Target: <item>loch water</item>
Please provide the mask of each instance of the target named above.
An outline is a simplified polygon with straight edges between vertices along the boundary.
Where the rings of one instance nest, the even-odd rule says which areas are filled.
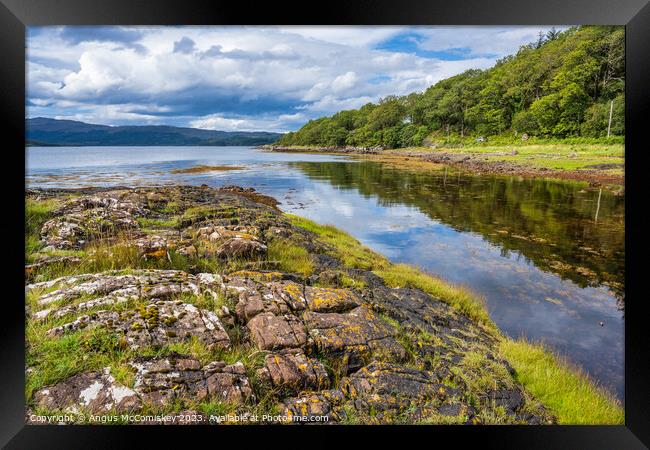
[[[26,152],[26,187],[141,186],[171,184],[205,184],[215,187],[234,184],[254,188],[279,200],[281,209],[322,223],[335,225],[395,262],[412,264],[453,283],[466,285],[483,297],[492,320],[508,335],[544,342],[579,366],[623,401],[624,357],[624,196],[577,183],[503,176],[477,176],[446,168],[428,172],[406,171],[375,162],[334,155],[263,152],[251,147],[27,147]],[[198,165],[240,165],[241,170],[201,173],[171,173]]]

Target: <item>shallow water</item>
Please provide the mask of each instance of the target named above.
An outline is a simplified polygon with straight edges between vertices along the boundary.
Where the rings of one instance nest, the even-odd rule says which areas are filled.
[[[598,203],[599,191],[574,183],[522,179],[515,177],[471,176],[447,169],[425,173],[406,172],[376,163],[328,155],[267,153],[247,147],[31,147],[27,148],[26,184],[30,187],[55,187],[156,185],[174,183],[251,186],[280,200],[282,209],[322,223],[330,223],[354,235],[358,240],[395,261],[413,264],[453,282],[465,284],[484,297],[492,319],[507,335],[545,341],[623,398],[624,196],[616,196],[603,189]],[[191,174],[171,174],[170,170],[219,164],[243,166],[244,170]]]

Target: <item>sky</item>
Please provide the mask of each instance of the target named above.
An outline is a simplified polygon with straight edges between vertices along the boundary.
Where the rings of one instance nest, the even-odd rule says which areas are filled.
[[[108,125],[168,125],[229,131],[267,131],[284,132],[298,129],[309,120],[376,101],[387,96],[421,92],[438,81],[472,68],[486,69],[494,65],[498,59],[516,52],[520,46],[536,40],[538,33],[549,31],[550,26],[501,27],[485,26],[478,27],[296,26],[287,27],[195,26],[167,27],[50,27],[28,27],[27,38],[27,117],[45,117]]]

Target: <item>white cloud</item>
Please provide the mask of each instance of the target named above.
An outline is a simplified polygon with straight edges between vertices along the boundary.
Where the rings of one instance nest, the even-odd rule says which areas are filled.
[[[57,27],[40,28],[38,33],[29,33],[27,55],[29,114],[72,118],[100,123],[166,123],[224,130],[294,130],[307,120],[343,109],[355,108],[388,95],[400,95],[422,90],[442,79],[470,68],[488,68],[496,59],[486,53],[502,55],[514,51],[522,44],[535,38],[539,27],[414,27],[203,27],[126,27],[102,34],[101,39],[72,39],[76,30]],[[377,44],[407,32],[421,37],[417,44],[422,50],[441,51],[457,48],[471,48],[471,59],[447,61],[419,56],[413,52],[373,49]]]
[[[303,113],[295,113],[293,114],[282,114],[277,116],[248,118],[244,117],[238,117],[234,118],[224,117],[218,114],[211,114],[189,122],[189,127],[212,130],[235,131],[262,131],[284,132],[288,131],[299,126],[308,119]]]
[[[288,26],[278,28],[283,32],[289,34],[294,34],[311,39],[345,46],[362,47],[366,47],[383,41],[405,30],[405,27],[382,26],[358,26],[354,27],[346,26]]]
[[[420,43],[420,47],[425,50],[436,51],[443,51],[453,49],[470,48],[470,55],[496,54],[502,56],[516,52],[522,44],[536,41],[540,31],[545,33],[553,27],[549,26],[504,27],[491,26],[452,26],[454,27],[417,28],[426,38]],[[568,27],[556,27],[556,29],[563,30]]]

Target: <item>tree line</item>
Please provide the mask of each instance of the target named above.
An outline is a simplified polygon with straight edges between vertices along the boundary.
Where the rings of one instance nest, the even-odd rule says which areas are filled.
[[[525,134],[542,138],[603,137],[609,133],[616,136],[624,136],[625,42],[624,28],[617,26],[579,26],[560,32],[554,29],[538,36],[536,41],[522,46],[516,54],[500,59],[492,68],[485,70],[472,69],[439,82],[422,92],[401,96],[388,96],[376,103],[369,103],[356,110],[345,110],[328,117],[311,120],[296,132],[287,133],[277,143],[281,145],[356,146],[393,148],[424,145],[432,140],[502,136],[518,137]]]

